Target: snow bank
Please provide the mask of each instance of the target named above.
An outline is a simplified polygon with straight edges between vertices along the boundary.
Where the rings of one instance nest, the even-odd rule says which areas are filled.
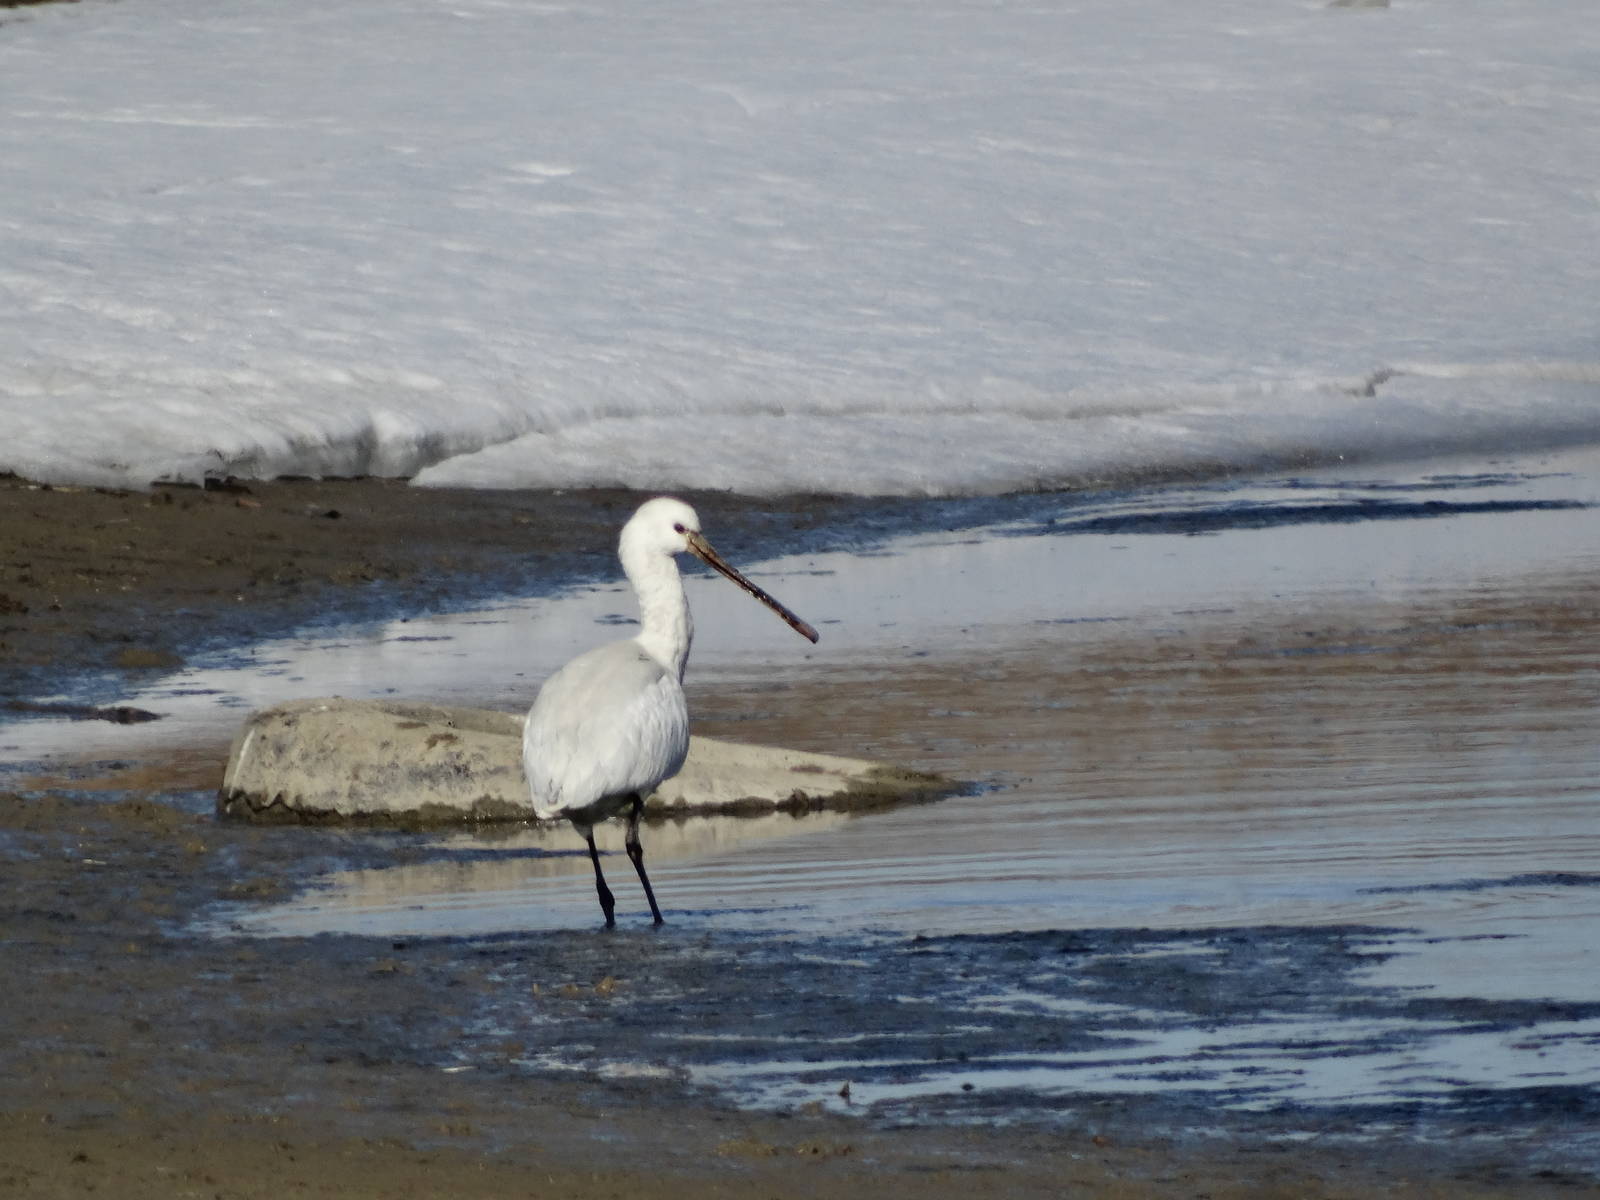
[[[1600,158],[1593,154],[1600,38],[1589,0],[1422,0],[1366,11],[1279,0],[1088,0],[1068,7],[947,0],[725,0],[669,8],[643,0],[567,4],[488,0],[353,0],[308,11],[257,0],[144,0],[137,5],[88,2],[8,14],[0,42],[0,467],[47,480],[129,485],[209,474],[413,474],[431,485],[705,487],[919,494],[1006,490],[1179,471],[1600,438],[1600,351],[1592,320],[1600,294]]]

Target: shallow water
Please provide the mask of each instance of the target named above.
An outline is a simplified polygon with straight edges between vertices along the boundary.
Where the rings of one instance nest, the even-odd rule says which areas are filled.
[[[563,1037],[525,1066],[633,1072],[649,1061],[757,1104],[828,1103],[895,1107],[912,1100],[993,1116],[1095,1095],[1208,1096],[1239,1112],[1308,1105],[1373,1111],[1400,1104],[1476,1113],[1495,1096],[1543,1119],[1589,1111],[1600,1094],[1600,611],[1600,454],[1585,453],[1130,494],[1028,509],[988,528],[922,533],[870,555],[823,555],[765,564],[756,577],[824,631],[814,651],[729,588],[698,578],[690,590],[700,629],[690,679],[697,732],[900,761],[974,782],[972,795],[881,815],[678,821],[646,832],[653,879],[670,921],[656,952],[829,959],[873,1005],[927,1007],[907,1028],[862,1044],[859,1011],[786,1042],[780,1019],[696,1036],[677,1019],[647,1048],[596,1049]],[[371,637],[261,647],[254,672],[191,672],[129,702],[177,713],[159,734],[229,727],[243,707],[306,693],[401,694],[519,707],[545,670],[616,626],[629,598],[604,589],[468,617],[394,624]],[[215,927],[259,935],[353,932],[390,938],[519,936],[598,925],[588,865],[570,833],[432,838],[422,863],[335,875],[289,903],[210,915]],[[913,936],[938,940],[954,966],[917,991],[880,965],[902,960]],[[648,920],[623,858],[614,854],[624,927]],[[484,1017],[484,1030],[514,1029],[534,1019],[511,998]],[[1263,981],[1302,980],[1292,995],[1216,1000]],[[1066,960],[1027,938],[1085,938]],[[930,1054],[929,1037],[966,1048]],[[1050,964],[1017,974],[1016,957]],[[1108,990],[1096,969],[1128,979]]]
[[[979,783],[978,795],[868,818],[772,819],[765,829],[693,820],[651,838],[656,875],[683,918],[749,927],[877,929],[929,934],[1123,924],[1184,927],[1257,921],[1404,921],[1418,911],[1481,928],[1500,906],[1491,892],[1401,891],[1467,879],[1600,870],[1595,824],[1599,676],[1592,654],[1600,511],[1586,507],[1460,513],[1452,504],[1593,502],[1595,477],[1545,470],[1431,476],[1405,491],[1395,482],[1217,488],[1131,497],[1074,518],[1219,525],[1228,513],[1257,525],[1212,533],[1086,534],[1022,524],[911,539],[878,558],[773,564],[760,574],[789,601],[828,622],[823,646],[803,649],[756,607],[701,579],[694,598],[702,627],[689,683],[699,732],[907,762]],[[449,900],[451,916],[388,917],[397,932],[492,932],[583,924],[593,898],[562,876],[589,872],[580,860],[503,856],[462,866],[410,869],[403,886],[384,873],[382,892]],[[468,697],[530,620],[510,612],[469,625],[429,622],[437,649],[423,694]],[[308,907],[263,917],[275,929],[372,927],[359,876]],[[1310,498],[1367,510],[1364,519],[1334,524],[1283,518]],[[1377,516],[1368,498],[1423,493],[1440,515]],[[577,845],[527,833],[511,842],[452,837],[451,848]],[[558,660],[582,635],[544,612],[530,619],[560,629]],[[563,602],[603,611],[616,596],[601,592]]]

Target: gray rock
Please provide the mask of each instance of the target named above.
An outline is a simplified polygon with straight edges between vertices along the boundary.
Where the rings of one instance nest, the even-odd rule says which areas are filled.
[[[521,766],[522,717],[518,714],[416,703],[325,698],[291,702],[252,714],[235,738],[217,804],[220,814],[260,822],[365,822],[408,827],[534,819]],[[862,760],[695,737],[683,770],[647,799],[647,813],[763,813],[820,809],[852,811],[939,798],[959,789],[952,780]]]

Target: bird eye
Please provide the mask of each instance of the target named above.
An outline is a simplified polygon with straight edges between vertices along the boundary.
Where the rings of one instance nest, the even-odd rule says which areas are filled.
[[[686,532],[684,524],[679,523],[675,523],[673,527],[674,531],[679,534],[682,534]]]

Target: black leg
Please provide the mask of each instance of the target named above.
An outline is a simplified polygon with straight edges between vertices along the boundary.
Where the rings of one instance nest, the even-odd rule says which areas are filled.
[[[596,888],[600,904],[605,916],[605,926],[612,929],[615,925],[614,911],[615,905],[614,898],[604,878],[591,826],[574,822],[575,826],[585,839],[595,874]]]
[[[642,847],[639,837],[639,825],[643,809],[643,799],[639,794],[634,794],[625,841],[626,850],[635,867],[651,909],[655,926],[661,926],[664,921],[645,870]]]

